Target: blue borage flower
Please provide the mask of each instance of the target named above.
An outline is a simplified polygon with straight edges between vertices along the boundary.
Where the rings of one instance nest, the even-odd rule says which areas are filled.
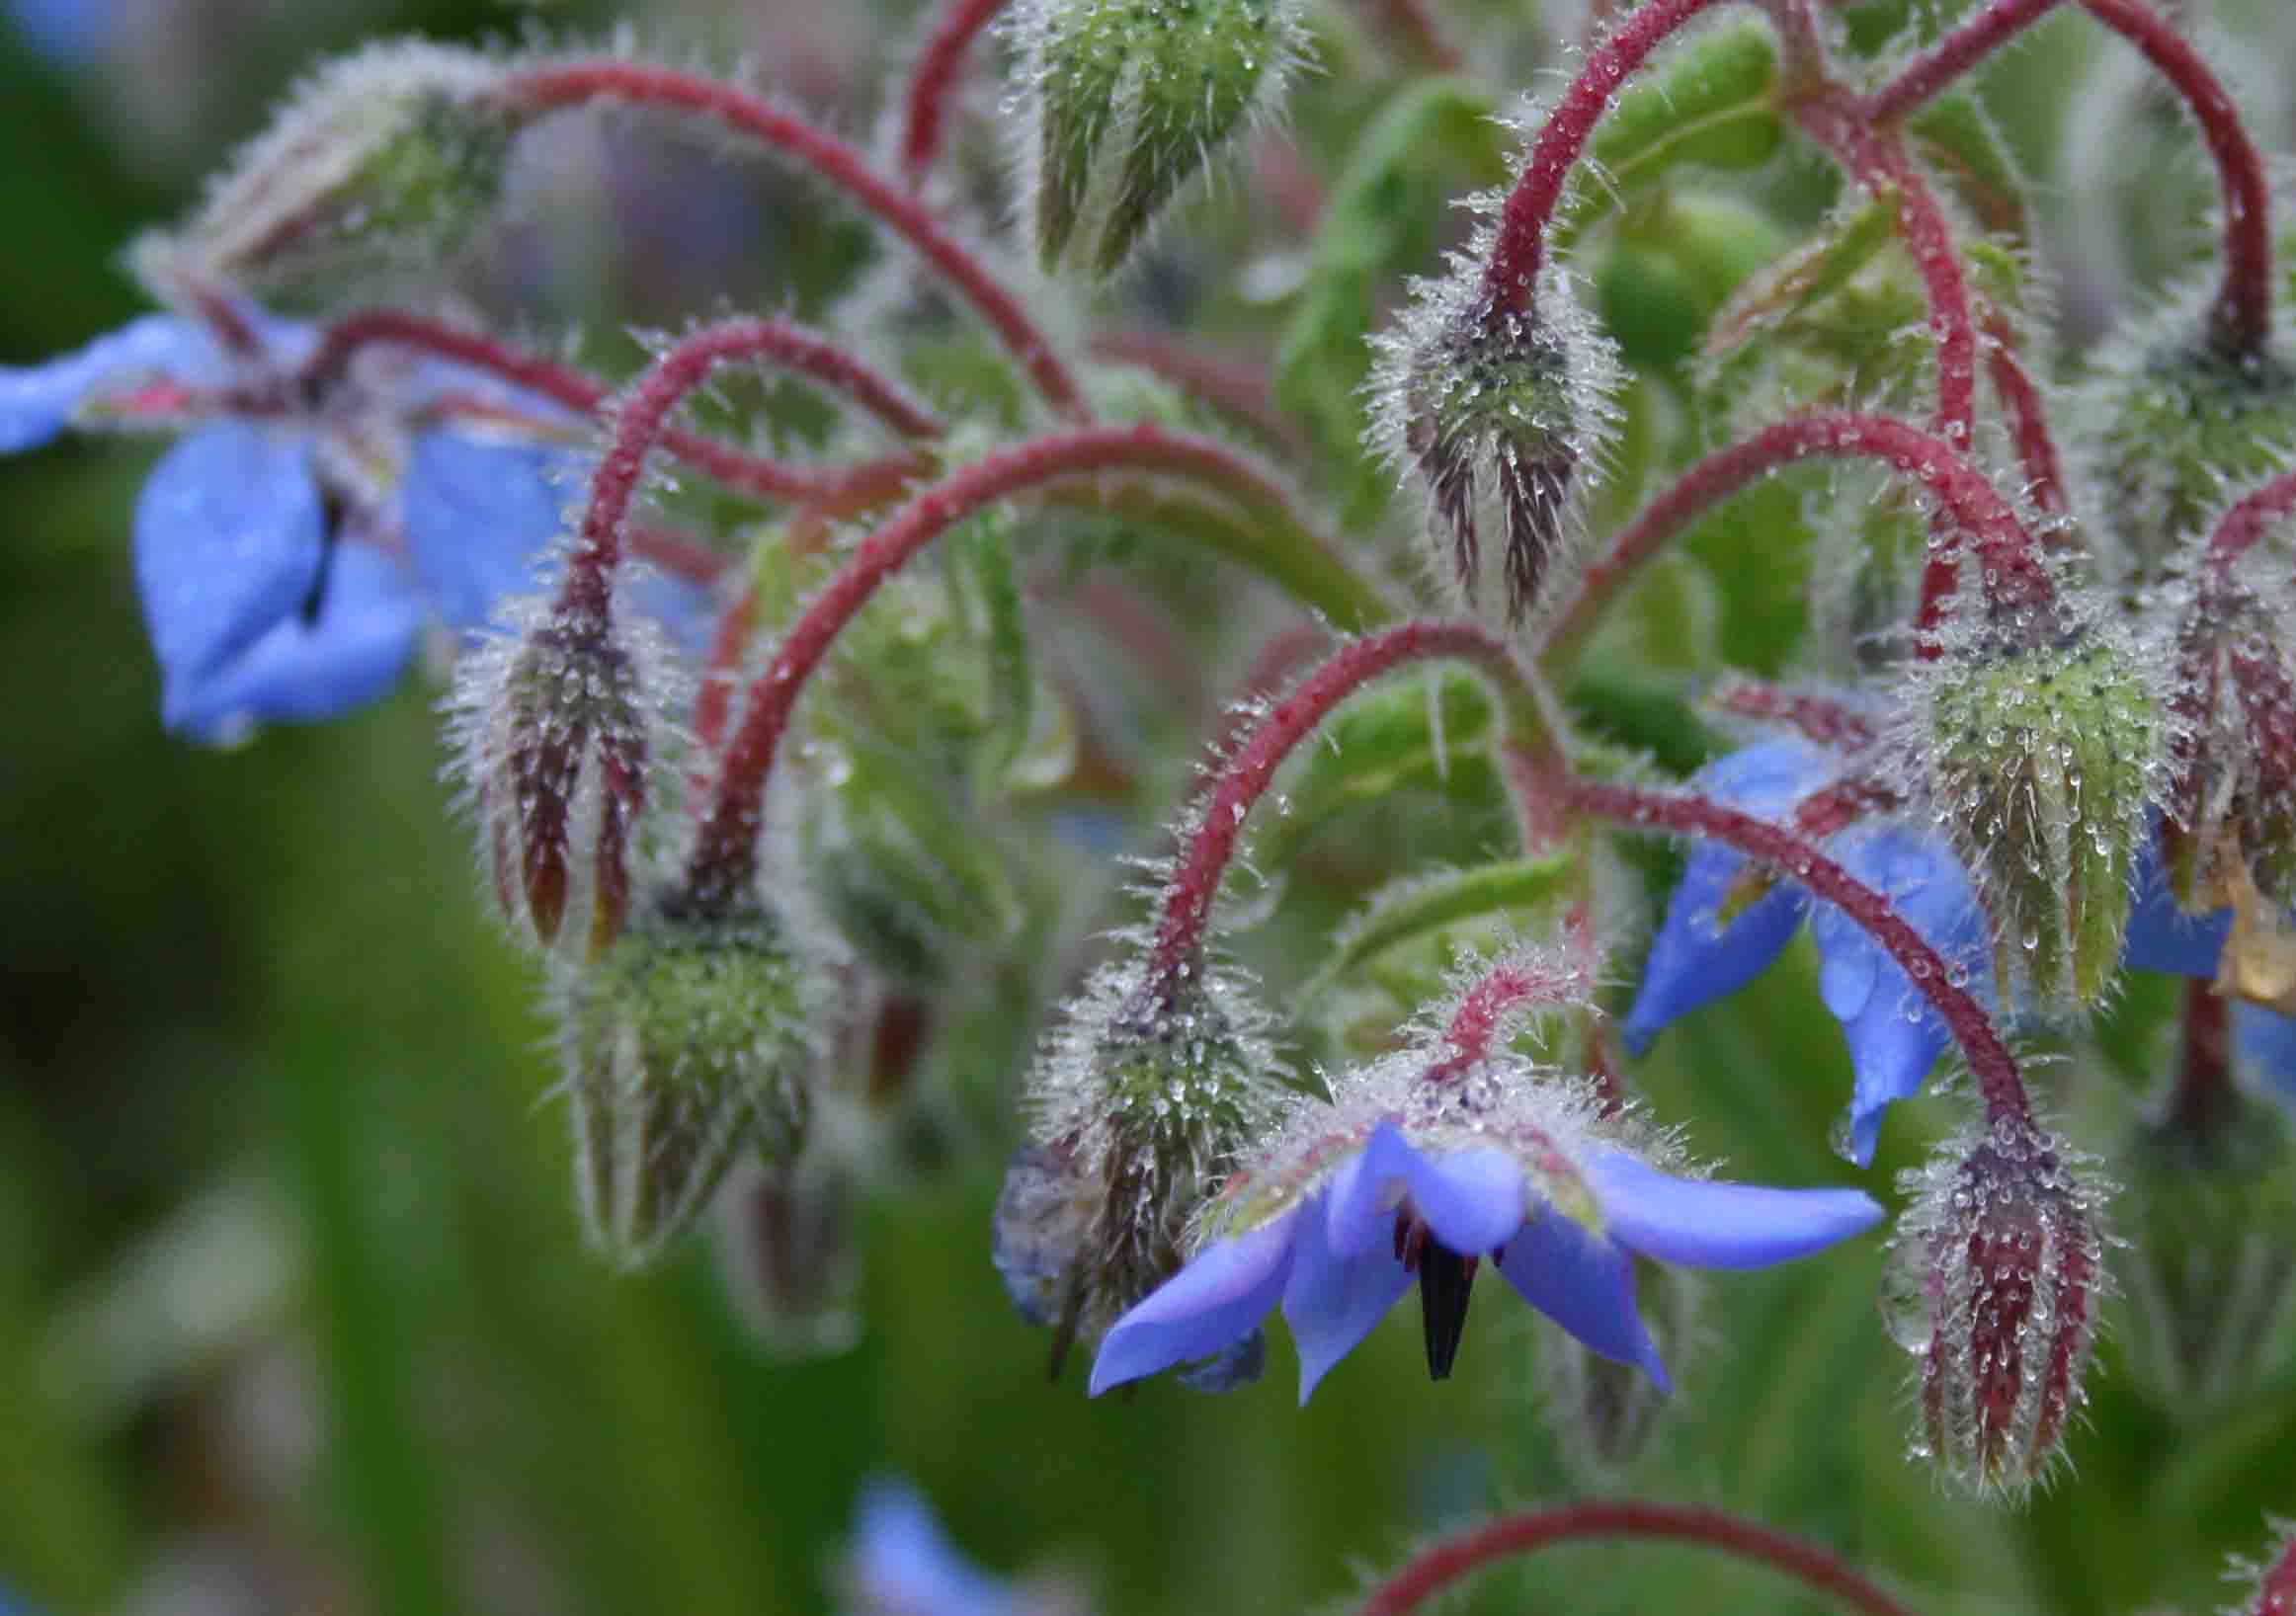
[[[865,1485],[858,1503],[855,1528],[843,1575],[848,1608],[861,1616],[1018,1616],[1030,1606],[1013,1584],[982,1573],[963,1558],[947,1538],[923,1495],[905,1481],[880,1476]]]
[[[207,419],[160,456],[137,500],[133,524],[134,578],[162,682],[162,721],[170,731],[199,741],[232,741],[263,721],[334,718],[384,693],[403,672],[430,609],[464,629],[489,621],[505,596],[530,592],[587,464],[575,450],[500,433],[484,441],[445,427],[422,432],[408,463],[407,423],[451,392],[508,404],[541,431],[575,435],[585,424],[556,406],[460,367],[427,360],[378,367],[377,397],[306,415]],[[261,351],[239,352],[204,323],[175,315],[145,315],[72,353],[31,367],[0,370],[0,453],[39,448],[74,425],[105,420],[128,392],[157,378],[201,393],[281,376],[302,363],[317,340],[312,328],[234,308]],[[705,591],[641,570],[633,586],[637,608],[662,618],[680,642],[697,649],[709,619]]]
[[[1630,1121],[1605,1115],[1592,1086],[1512,1055],[1450,1073],[1425,1046],[1387,1057],[1337,1084],[1334,1102],[1302,1102],[1269,1148],[1246,1160],[1201,1220],[1197,1252],[1182,1271],[1118,1319],[1103,1339],[1090,1381],[1094,1395],[1180,1363],[1215,1356],[1256,1330],[1269,1310],[1280,1306],[1299,1349],[1302,1403],[1334,1364],[1363,1338],[1417,1277],[1421,1290],[1431,1373],[1448,1373],[1477,1264],[1487,1255],[1517,1294],[1599,1355],[1640,1368],[1664,1390],[1668,1374],[1636,1309],[1633,1257],[1716,1268],[1757,1268],[1807,1254],[1871,1227],[1882,1209],[1859,1191],[1776,1189],[1710,1181],[1652,1164],[1674,1154]]]
[[[1890,954],[1831,905],[1812,906],[1806,892],[1788,879],[1777,881],[1733,913],[1726,913],[1749,869],[1743,854],[1712,842],[1693,846],[1646,963],[1642,984],[1621,1029],[1630,1051],[1643,1054],[1667,1023],[1753,981],[1782,952],[1806,915],[1821,962],[1820,995],[1843,1028],[1855,1075],[1845,1151],[1859,1166],[1870,1165],[1886,1105],[1914,1094],[1950,1039],[1948,1028]],[[1824,840],[1824,850],[1849,873],[1876,890],[1982,997],[1992,992],[1984,916],[1966,874],[1945,840],[1898,819],[1864,820]],[[1692,779],[1692,787],[1714,801],[1765,819],[1784,823],[1802,800],[1836,783],[1844,774],[1844,758],[1799,736],[1763,741],[1713,762]]]

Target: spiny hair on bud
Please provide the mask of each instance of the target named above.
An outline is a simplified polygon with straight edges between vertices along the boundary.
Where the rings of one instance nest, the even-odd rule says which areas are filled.
[[[1123,268],[1186,190],[1210,173],[1215,155],[1278,113],[1285,84],[1309,57],[1309,39],[1300,0],[1023,0],[1011,23],[1021,62],[1021,155],[1031,235],[1041,266],[1103,281]]]
[[[2049,1477],[2060,1458],[2069,1425],[2087,1403],[2084,1380],[2093,1348],[2100,1309],[2111,1288],[2105,1257],[2104,1204],[2109,1191],[2090,1158],[2022,1123],[2004,1122],[1948,1141],[1925,1168],[1903,1174],[1900,1186],[1911,1202],[1894,1235],[1882,1308],[1892,1335],[1915,1359],[1919,1432],[1910,1453],[1934,1465],[1941,1479],[1974,1494],[2020,1500]]]
[[[625,616],[599,639],[570,624],[545,596],[507,604],[500,616],[509,626],[462,653],[444,706],[450,755],[446,771],[473,823],[481,871],[513,935],[543,952],[584,953],[611,940],[630,903],[631,869],[654,835],[685,743],[677,720],[690,706],[690,682],[657,629],[642,616]]]
[[[504,59],[468,48],[411,40],[377,43],[325,63],[296,88],[269,124],[222,169],[194,217],[172,241],[172,252],[203,279],[274,295],[343,301],[375,293],[410,274],[433,277],[493,206],[500,190],[514,128],[511,119],[488,102],[508,71]]]
[[[642,1265],[701,1213],[739,1149],[754,1148],[768,1164],[791,1164],[806,1140],[829,1007],[829,972],[805,952],[801,934],[761,902],[703,911],[669,878],[649,876],[624,929],[597,959],[555,975],[550,992],[560,1038],[574,1141],[578,1204],[593,1244],[620,1266]]]
[[[1370,444],[1425,501],[1427,543],[1424,559],[1441,591],[1510,629],[1522,627],[1556,598],[1549,582],[1566,576],[1585,546],[1587,495],[1604,479],[1617,422],[1621,373],[1614,345],[1586,307],[1568,273],[1550,262],[1521,311],[1495,309],[1481,287],[1482,265],[1495,233],[1487,224],[1441,278],[1414,280],[1412,304],[1395,325],[1373,338],[1377,358],[1368,387]]]

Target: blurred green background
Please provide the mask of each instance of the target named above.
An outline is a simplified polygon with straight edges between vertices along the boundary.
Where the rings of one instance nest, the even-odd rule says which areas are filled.
[[[358,718],[213,753],[166,741],[128,577],[126,519],[148,449],[80,440],[0,466],[0,1583],[42,1612],[803,1612],[834,1606],[833,1569],[861,1478],[890,1469],[916,1480],[968,1552],[997,1571],[1059,1567],[1110,1613],[1302,1610],[1335,1604],[1431,1528],[1570,1486],[1536,1408],[1534,1327],[1494,1292],[1479,1303],[1455,1381],[1427,1384],[1413,1318],[1395,1317],[1299,1412],[1280,1330],[1264,1383],[1219,1399],[1161,1384],[1096,1405],[1043,1375],[1043,1337],[1010,1315],[986,1258],[986,1219],[1017,1123],[959,1108],[935,1170],[888,1174],[865,1197],[860,1341],[842,1357],[786,1363],[754,1342],[702,1239],[642,1278],[617,1278],[581,1249],[533,980],[485,919],[440,770],[434,682],[417,680]],[[1933,1612],[2211,1609],[2225,1554],[2260,1550],[2265,1511],[2296,1512],[2296,1402],[2286,1373],[2219,1416],[2180,1419],[2118,1374],[2111,1340],[2060,1483],[2021,1514],[1946,1496],[1907,1459],[1906,1364],[1877,1322],[1878,1240],[1802,1266],[1712,1286],[1707,1344],[1680,1367],[1674,1420],[1635,1490],[1726,1505],[1827,1539]],[[186,206],[205,172],[313,53],[408,28],[451,39],[606,24],[593,9],[453,4],[180,4],[170,36],[67,70],[0,38],[0,363],[21,364],[84,341],[139,308],[115,256],[135,231]],[[1847,1070],[1800,950],[1762,986],[1677,1029],[1640,1076],[1699,1153],[1778,1182],[1855,1182],[1825,1143]],[[1692,1551],[1561,1550],[1477,1587],[1473,1608],[1569,1612],[1805,1610],[1823,1607]],[[903,29],[834,26],[827,10],[693,3],[649,15],[649,39],[764,57],[768,75],[865,128],[864,89],[907,47]],[[730,257],[758,285],[678,254],[665,282],[610,256],[545,277],[545,304],[668,322],[695,308],[809,298],[769,197]],[[2038,173],[2063,173],[2053,148],[2091,41],[2059,23],[2014,56],[1994,100]],[[1891,1122],[1875,1193],[1950,1121],[1933,1100]],[[2109,1080],[2073,1103],[2103,1145],[2130,1115],[2134,1091]],[[2114,1035],[2141,1051],[2163,1007],[2137,991]]]

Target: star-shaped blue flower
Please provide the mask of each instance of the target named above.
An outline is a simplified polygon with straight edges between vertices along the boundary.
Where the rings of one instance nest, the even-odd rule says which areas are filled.
[[[1224,1351],[1279,1305],[1299,1349],[1302,1404],[1328,1370],[1369,1333],[1418,1275],[1427,1307],[1431,1370],[1446,1373],[1476,1262],[1488,1257],[1517,1294],[1603,1357],[1641,1368],[1664,1391],[1668,1374],[1636,1308],[1633,1257],[1710,1268],[1756,1268],[1803,1256],[1870,1228],[1883,1210],[1860,1191],[1778,1189],[1712,1181],[1660,1171],[1625,1145],[1563,1123],[1550,1128],[1514,1126],[1497,1117],[1420,1127],[1384,1114],[1358,1135],[1336,1115],[1307,1120],[1305,1133],[1320,1136],[1313,1167],[1273,1215],[1206,1246],[1179,1273],[1117,1320],[1100,1344],[1090,1383],[1093,1393]],[[1430,1287],[1437,1263],[1446,1296]]]
[[[1949,1029],[1893,957],[1847,918],[1783,878],[1724,922],[1721,911],[1748,868],[1744,855],[1717,843],[1694,845],[1647,959],[1643,981],[1622,1027],[1629,1049],[1641,1054],[1668,1022],[1749,984],[1781,953],[1806,916],[1821,962],[1820,995],[1843,1028],[1855,1078],[1845,1142],[1851,1160],[1869,1166],[1876,1145],[1880,1116],[1890,1102],[1913,1095],[1950,1040]],[[1900,916],[1981,994],[1991,992],[1985,918],[1961,864],[1944,839],[1894,820],[1860,822],[1827,839],[1823,849],[1850,874],[1888,898]],[[1714,801],[1763,819],[1782,821],[1801,800],[1835,783],[1843,768],[1838,756],[1798,736],[1760,742],[1716,761],[1694,777],[1692,788]]]

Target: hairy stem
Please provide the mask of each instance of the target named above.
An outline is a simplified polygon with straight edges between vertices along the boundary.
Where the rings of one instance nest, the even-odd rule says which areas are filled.
[[[1595,1538],[1621,1538],[1698,1543],[1779,1571],[1868,1616],[1913,1616],[1910,1610],[1850,1565],[1821,1547],[1723,1511],[1691,1505],[1623,1500],[1577,1502],[1502,1516],[1435,1543],[1374,1589],[1361,1607],[1359,1616],[1401,1616],[1458,1580],[1503,1560],[1558,1543]]]
[[[1019,299],[908,193],[875,171],[861,154],[846,142],[759,97],[701,75],[614,58],[562,62],[514,75],[501,92],[506,105],[520,113],[534,117],[564,107],[611,102],[662,107],[705,117],[793,160],[857,203],[915,249],[974,310],[1008,348],[1042,397],[1060,414],[1078,420],[1090,415],[1076,382]]]
[[[1574,806],[1635,828],[1663,830],[1711,839],[1771,866],[1836,907],[1887,951],[1945,1021],[1972,1072],[1992,1123],[2009,1123],[2037,1136],[2032,1110],[2015,1061],[1980,1003],[1952,982],[1944,959],[1891,907],[1889,900],[1852,876],[1808,842],[1765,821],[1697,796],[1575,778],[1566,783],[1567,797]]]
[[[1540,654],[1543,665],[1562,669],[1575,660],[1601,614],[1662,546],[1707,510],[1776,469],[1816,457],[1877,461],[1918,483],[1955,532],[1974,542],[1993,592],[1989,604],[1999,611],[2047,606],[2053,595],[2037,542],[1999,491],[1945,441],[1888,417],[1841,412],[1779,422],[1693,466],[1611,539],[1608,551],[1584,569],[1577,597],[1557,619]]]
[[[408,348],[493,374],[580,414],[592,414],[612,393],[607,384],[576,369],[519,350],[492,337],[413,313],[388,309],[358,312],[332,323],[292,383],[298,391],[315,395],[337,380],[359,351],[375,343]],[[673,428],[660,441],[665,450],[736,492],[766,502],[811,501],[837,497],[857,480],[865,485],[896,481],[923,469],[924,460],[908,453],[855,467],[830,470],[796,467],[748,452],[686,430]]]
[[[1571,173],[1602,116],[1628,77],[1682,25],[1727,0],[1649,0],[1589,51],[1580,71],[1542,123],[1523,169],[1502,207],[1493,246],[1484,266],[1482,289],[1486,318],[1496,325],[1523,311],[1533,293],[1545,254],[1547,232]]]
[[[1395,668],[1432,659],[1461,660],[1486,675],[1498,688],[1511,735],[1536,743],[1546,723],[1527,672],[1505,640],[1473,621],[1412,621],[1352,642],[1321,664],[1260,720],[1224,763],[1207,790],[1160,902],[1147,971],[1150,984],[1175,984],[1197,959],[1214,898],[1240,839],[1247,814],[1266,792],[1282,762],[1315,732],[1338,705]]]
[[[913,64],[902,98],[898,155],[903,178],[913,190],[923,186],[943,142],[949,97],[966,50],[1005,6],[1006,0],[945,0],[931,22],[926,41]]]
[[[1789,728],[1821,746],[1844,752],[1855,752],[1871,744],[1877,732],[1866,714],[1831,698],[1745,676],[1731,676],[1708,696],[1706,703],[1718,712]]]
[[[611,438],[594,473],[560,595],[560,606],[599,625],[606,620],[630,506],[642,478],[646,457],[661,440],[670,414],[722,364],[760,360],[837,386],[882,419],[916,436],[938,434],[940,422],[893,385],[831,343],[782,319],[739,318],[701,329],[674,346],[641,374],[615,415]]]
[[[1288,501],[1250,459],[1217,442],[1146,425],[1083,429],[1025,442],[973,462],[919,495],[872,532],[809,605],[781,640],[765,672],[749,688],[741,723],[727,743],[688,864],[689,889],[701,903],[725,903],[743,891],[755,874],[758,831],[771,768],[798,695],[840,633],[880,586],[920,550],[959,522],[999,500],[1067,480],[1128,474],[1187,483],[1247,507],[1255,518],[1256,554],[1231,543],[1227,552],[1253,562],[1264,575],[1303,593],[1313,604],[1353,620],[1377,621],[1386,611],[1384,601],[1302,528],[1286,525]]]
[[[2063,0],[1994,0],[1967,17],[1916,56],[1865,100],[1868,115],[1876,124],[1896,124],[2060,4]]]

